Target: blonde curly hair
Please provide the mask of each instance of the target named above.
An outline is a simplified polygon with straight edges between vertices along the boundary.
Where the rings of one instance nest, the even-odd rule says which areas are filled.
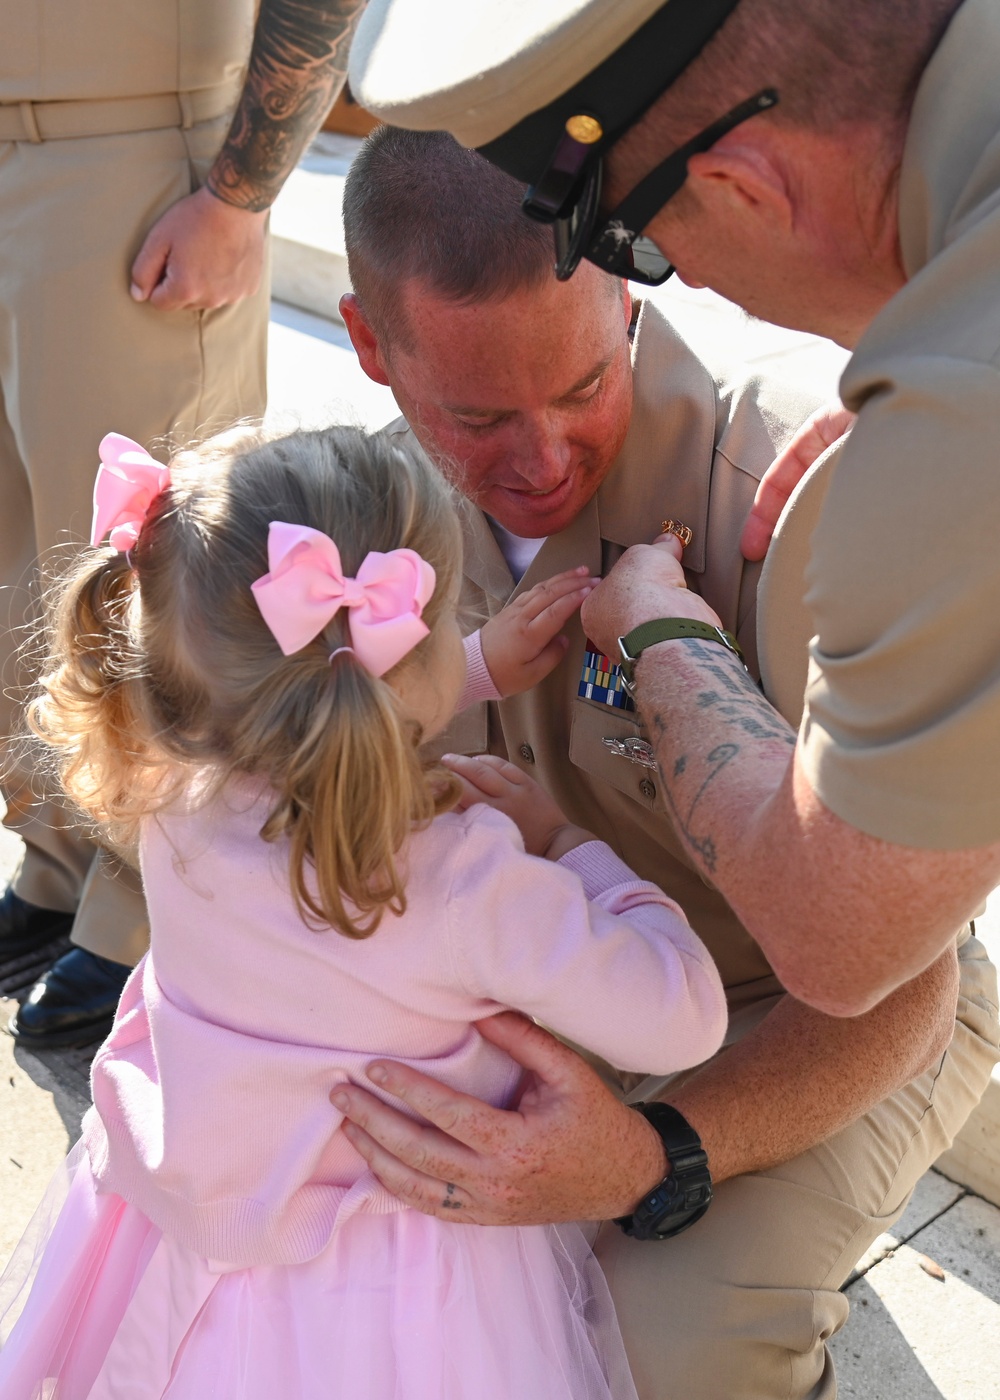
[[[236,774],[265,781],[275,796],[261,837],[289,842],[291,888],[304,919],[356,938],[373,933],[386,909],[402,913],[406,896],[396,857],[409,832],[455,804],[459,784],[446,770],[421,761],[419,728],[403,714],[393,683],[408,668],[425,666],[433,651],[435,626],[451,609],[460,577],[461,537],[449,486],[422,455],[408,455],[380,435],[339,427],[269,440],[241,429],[174,457],[170,485],[155,501],[130,556],[102,547],[85,550],[48,598],[47,663],[28,711],[31,729],[53,752],[63,788],[111,843],[133,849],[142,818],[172,803],[198,779],[208,801]],[[337,542],[346,575],[354,575],[367,553],[405,547],[417,551],[436,570],[436,589],[422,615],[431,633],[384,678],[375,678],[353,660],[330,666],[329,653],[348,642],[344,609],[310,645],[285,658],[259,612],[250,584],[267,571],[267,526],[276,519],[320,529]]]

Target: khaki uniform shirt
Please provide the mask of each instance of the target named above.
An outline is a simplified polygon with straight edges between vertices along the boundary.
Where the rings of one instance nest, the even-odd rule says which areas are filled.
[[[907,137],[900,186],[901,247],[909,281],[871,324],[842,377],[842,398],[861,414],[830,481],[813,541],[808,597],[814,639],[801,737],[806,773],[822,802],[856,828],[893,842],[934,849],[970,848],[1000,839],[1000,9],[993,0],[964,0],[920,81]]]
[[[129,297],[129,270],[150,226],[202,182],[225,137],[251,47],[256,0],[0,0],[0,436],[0,674],[0,732],[20,729],[17,700],[25,679],[17,653],[32,595],[27,586],[36,558],[88,534],[97,442],[112,427],[148,444],[183,441],[242,417],[257,418],[265,409],[268,277],[254,296],[216,310],[163,312]],[[10,761],[3,771],[8,820],[26,840],[15,889],[21,897],[44,908],[75,911],[73,942],[114,962],[134,964],[149,945],[146,911],[137,880],[114,873],[35,769]]]
[[[256,6],[255,0],[99,0],[96,4],[75,0],[0,0],[0,103],[121,98],[197,91],[222,86],[239,87],[249,54]]]
[[[517,588],[483,513],[464,501],[465,576],[462,600],[471,630],[538,581],[582,563],[595,575],[606,573],[629,545],[653,540],[663,519],[670,516],[692,527],[695,537],[684,553],[689,586],[703,594],[737,636],[752,668],[756,667],[756,585],[760,569],[740,557],[738,542],[759,478],[790,434],[816,406],[815,397],[762,380],[719,385],[652,304],[643,305],[633,346],[634,406],[627,441],[596,496],[567,529],[547,539]],[[654,767],[645,767],[614,751],[615,741],[646,737],[638,714],[578,695],[588,645],[577,615],[564,629],[570,643],[565,659],[541,684],[525,694],[464,710],[435,744],[436,751],[502,753],[539,780],[572,820],[607,842],[642,878],[654,881],[679,902],[718,963],[734,1009],[778,990],[765,958],[719,894],[701,879],[683,853]],[[389,431],[409,433],[404,424]]]

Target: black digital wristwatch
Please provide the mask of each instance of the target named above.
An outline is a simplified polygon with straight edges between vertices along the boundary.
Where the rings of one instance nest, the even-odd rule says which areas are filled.
[[[670,1169],[663,1180],[639,1202],[632,1213],[615,1221],[627,1235],[640,1240],[662,1240],[680,1233],[698,1221],[707,1211],[712,1199],[712,1183],[705,1152],[698,1135],[679,1111],[669,1105],[655,1102],[630,1105],[643,1115],[662,1139]]]

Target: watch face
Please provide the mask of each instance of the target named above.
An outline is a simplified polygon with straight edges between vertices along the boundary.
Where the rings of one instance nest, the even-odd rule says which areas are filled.
[[[712,1188],[710,1176],[706,1167],[694,1167],[668,1177],[639,1203],[628,1224],[622,1224],[627,1233],[638,1239],[664,1239],[680,1233],[695,1223],[705,1214],[712,1200]]]
[[[665,1239],[680,1233],[694,1224],[705,1214],[712,1199],[712,1188],[707,1184],[695,1192],[685,1191],[680,1201],[665,1202],[663,1208],[642,1222],[645,1227],[640,1238]],[[644,1206],[659,1193],[653,1193],[653,1197],[647,1197]],[[634,1222],[641,1213],[642,1207],[633,1218]],[[692,1200],[694,1194],[697,1198]]]

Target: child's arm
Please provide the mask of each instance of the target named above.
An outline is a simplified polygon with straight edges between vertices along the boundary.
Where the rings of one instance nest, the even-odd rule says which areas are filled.
[[[477,804],[485,804],[509,817],[520,830],[526,853],[556,861],[576,846],[597,840],[592,833],[569,822],[559,807],[542,787],[516,766],[495,755],[468,756],[445,754],[441,762],[461,779],[464,793],[457,806],[461,811]]]
[[[453,941],[468,990],[522,1010],[623,1069],[663,1074],[701,1062],[718,1049],[726,1029],[726,999],[713,960],[676,905],[655,885],[639,880],[607,846],[567,823],[558,808],[532,780],[502,759],[447,758],[447,764],[464,779],[467,806],[479,802],[502,811],[523,828],[530,849],[547,851],[551,864],[512,851],[513,831],[488,816],[467,829],[465,849],[449,907]]]
[[[567,642],[560,630],[600,580],[589,576],[585,565],[544,580],[517,598],[466,640],[467,682],[456,708],[461,709],[477,700],[508,697],[531,688],[552,671],[565,653]]]

